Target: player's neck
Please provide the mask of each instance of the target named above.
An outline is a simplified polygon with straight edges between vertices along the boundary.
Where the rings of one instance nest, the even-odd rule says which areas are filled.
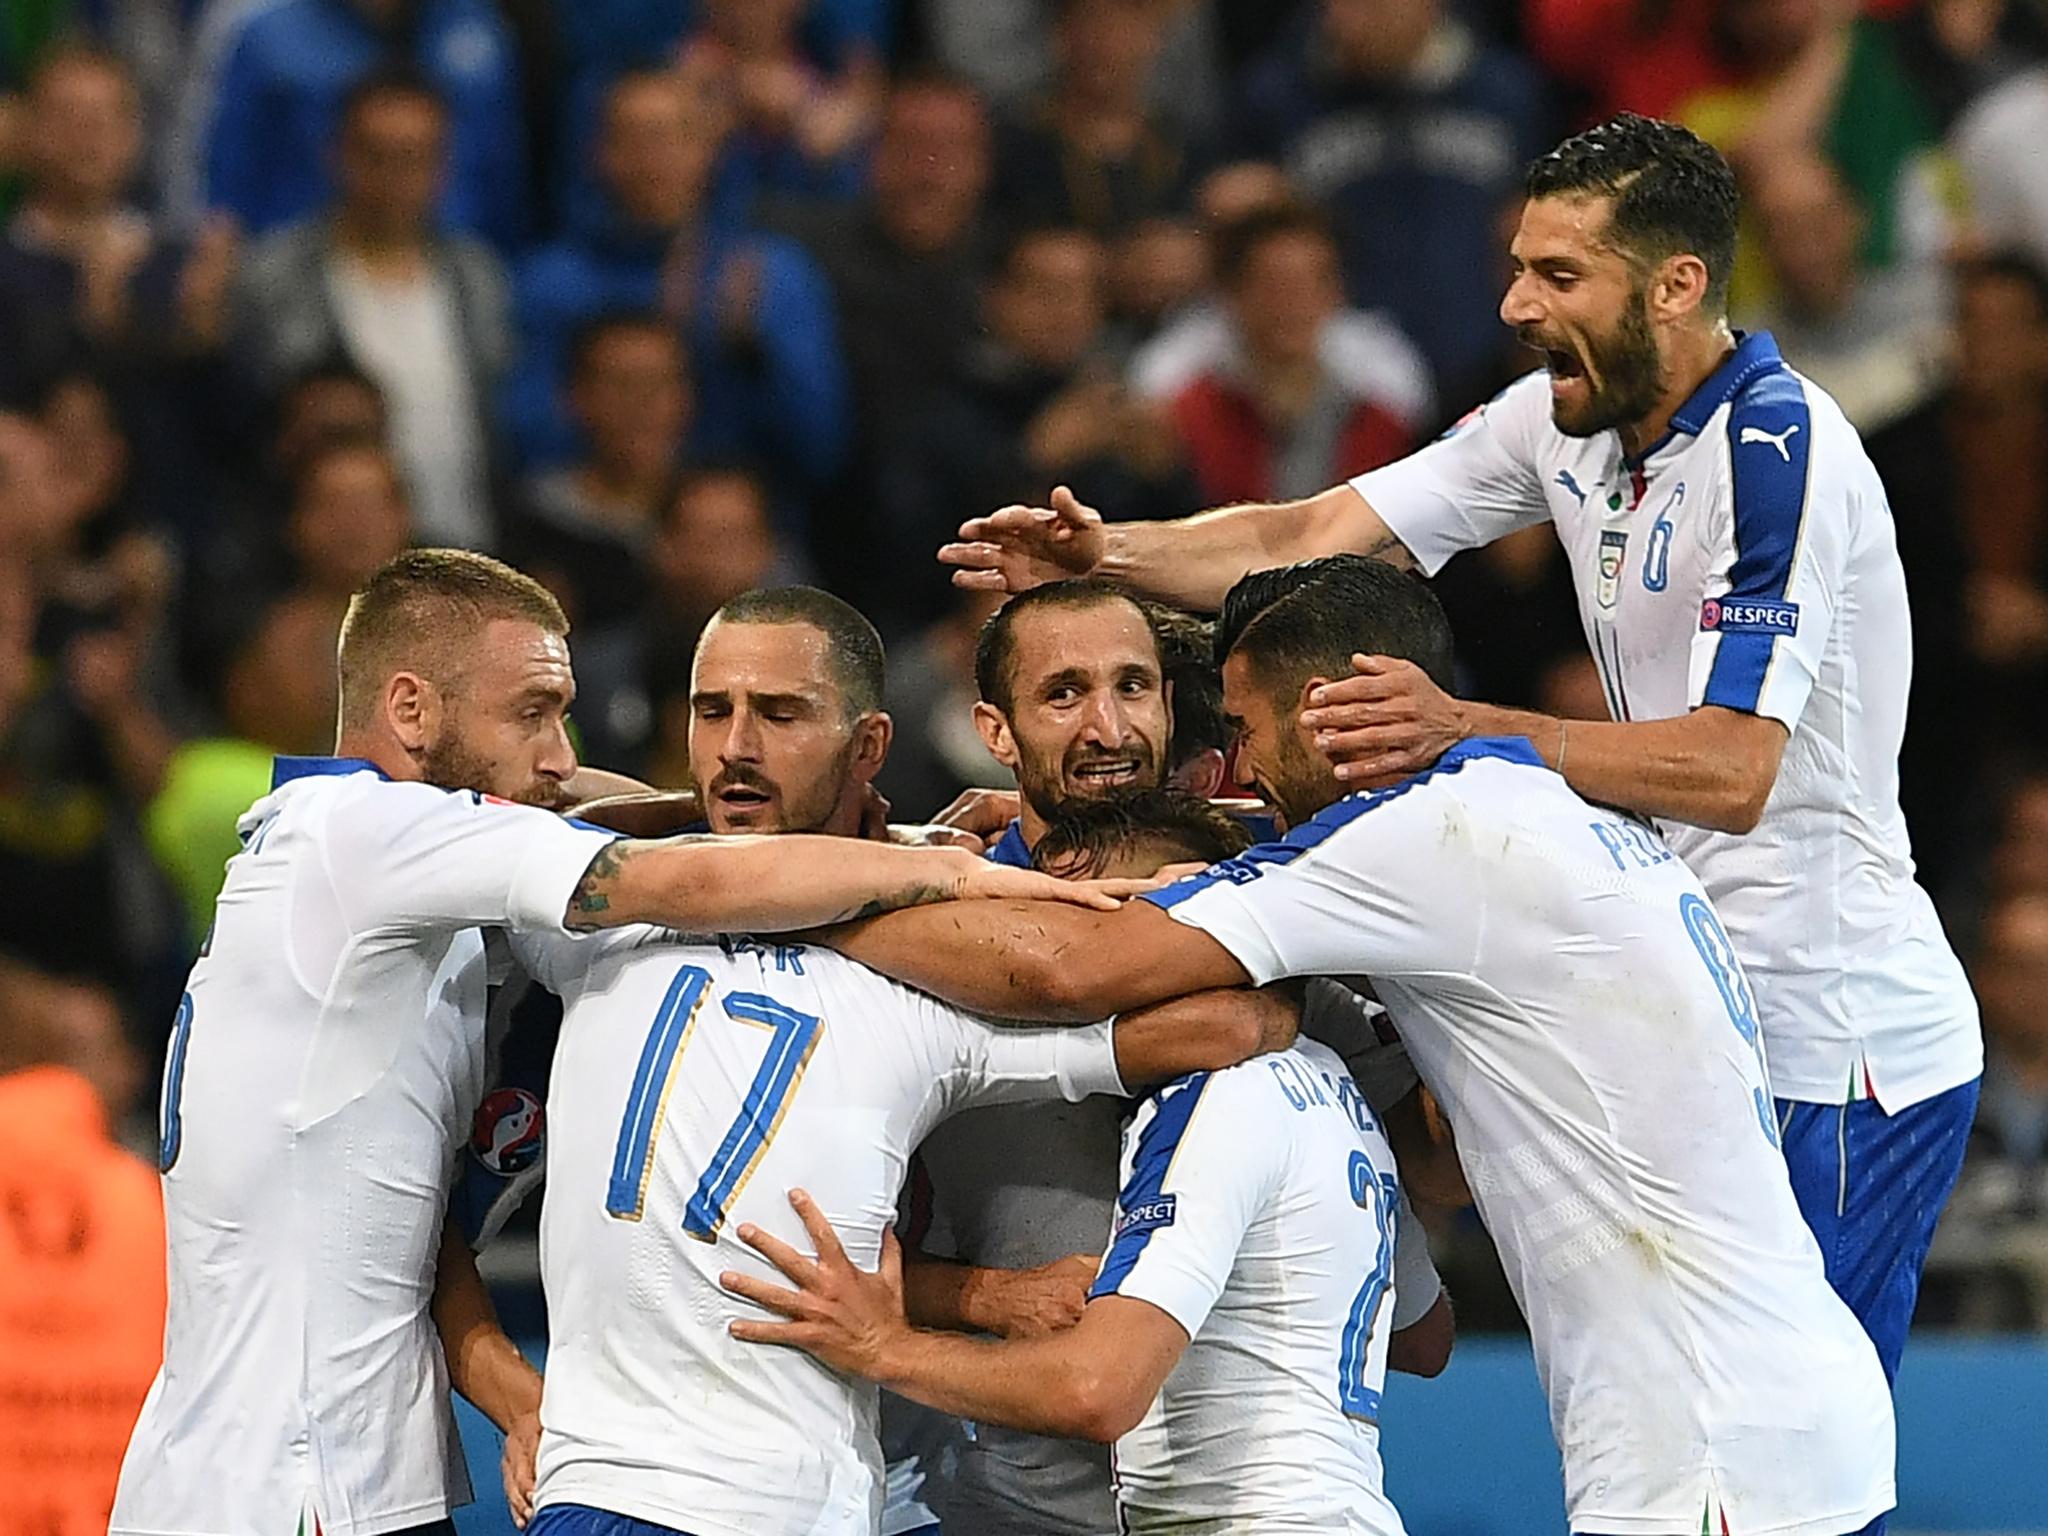
[[[344,729],[339,735],[334,751],[336,757],[368,761],[388,778],[397,781],[420,781],[423,777],[419,764],[399,746],[373,732],[360,729]]]
[[[1736,340],[1725,319],[1717,319],[1711,325],[1687,328],[1674,334],[1664,360],[1665,386],[1654,409],[1636,422],[1623,425],[1619,430],[1625,453],[1634,460],[1662,439],[1670,429],[1671,418],[1717,370],[1736,347]]]

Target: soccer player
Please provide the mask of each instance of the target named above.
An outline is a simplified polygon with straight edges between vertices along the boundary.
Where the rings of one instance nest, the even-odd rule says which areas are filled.
[[[1587,799],[1652,818],[1705,885],[1756,988],[1787,1167],[1834,1284],[1872,1335],[1889,1376],[1902,1350],[1933,1228],[1959,1171],[1983,1062],[1975,999],[1914,872],[1896,786],[1912,653],[1906,591],[1884,491],[1852,427],[1827,393],[1785,366],[1768,334],[1734,335],[1725,316],[1737,214],[1734,178],[1721,156],[1684,129],[1626,114],[1567,141],[1531,166],[1502,317],[1546,363],[1417,454],[1301,502],[1233,507],[1179,522],[1108,526],[1062,490],[1051,509],[1012,508],[969,524],[942,554],[964,585],[1006,587],[1092,571],[1189,607],[1211,608],[1246,571],[1351,550],[1435,571],[1455,553],[1549,520],[1565,546],[1613,722],[1566,721],[1459,701],[1416,668],[1381,658],[1348,659],[1308,701],[1304,715],[1349,785],[1420,769],[1463,739],[1521,735]]]
[[[1292,1006],[1249,991],[1194,998],[1076,1030],[997,1027],[892,983],[827,950],[741,938],[709,944],[647,927],[586,940],[522,933],[512,943],[524,968],[564,999],[565,1019],[549,1092],[550,1186],[541,1221],[551,1334],[533,1536],[648,1536],[668,1530],[699,1536],[872,1532],[884,1501],[874,1393],[800,1356],[752,1352],[726,1332],[742,1309],[718,1288],[735,1264],[770,1273],[733,1235],[743,1221],[802,1239],[780,1192],[801,1182],[871,1265],[892,1223],[910,1149],[943,1116],[972,1103],[1124,1093],[1124,1083],[1154,1082],[1292,1042]],[[701,664],[692,694],[718,696]]]
[[[252,807],[173,1031],[163,1084],[161,1157],[169,1248],[165,1359],[128,1447],[111,1529],[176,1536],[318,1528],[332,1536],[369,1536],[441,1524],[466,1491],[446,1396],[451,1382],[505,1429],[532,1414],[539,1383],[495,1323],[459,1236],[443,1237],[451,1169],[481,1089],[487,926],[561,931],[640,921],[773,928],[985,886],[997,874],[1057,895],[1063,883],[956,853],[813,839],[800,849],[749,843],[627,843],[549,813],[576,765],[563,724],[574,692],[562,612],[539,585],[482,555],[414,550],[386,565],[352,601],[338,650],[342,705],[337,758],[278,760],[275,790]]]
[[[1419,774],[1384,774],[1348,796],[1298,715],[1311,686],[1355,653],[1400,658],[1447,682],[1452,644],[1441,612],[1422,582],[1383,563],[1350,556],[1303,573],[1299,587],[1245,622],[1226,605],[1223,627],[1238,635],[1223,668],[1226,707],[1238,723],[1237,773],[1286,816],[1288,837],[1112,913],[1068,915],[1040,904],[958,903],[937,923],[900,913],[833,938],[846,952],[961,1005],[1032,1018],[1091,1017],[1193,988],[1295,976],[1366,976],[1399,1023],[1409,1054],[1455,1126],[1466,1176],[1527,1320],[1563,1458],[1570,1528],[1580,1536],[1690,1536],[1702,1529],[1847,1536],[1893,1503],[1893,1419],[1873,1346],[1826,1282],[1820,1253],[1783,1176],[1752,991],[1700,882],[1650,831],[1579,797],[1521,738],[1475,739],[1450,750]],[[1194,1199],[1170,1168],[1158,1192]]]

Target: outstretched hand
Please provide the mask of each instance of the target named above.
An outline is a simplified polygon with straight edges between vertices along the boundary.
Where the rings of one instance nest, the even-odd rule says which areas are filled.
[[[953,582],[963,588],[1019,593],[1050,582],[1087,575],[1100,564],[1107,549],[1102,515],[1080,502],[1067,486],[1055,487],[1048,507],[1013,505],[961,525],[958,542],[946,544],[937,552],[940,562],[954,567]]]
[[[1000,899],[1053,900],[1101,911],[1115,911],[1129,898],[1158,887],[1157,879],[1064,880],[1041,872],[1002,865],[978,858],[976,867],[967,871],[951,894],[960,899]]]
[[[732,1337],[749,1342],[802,1348],[836,1370],[872,1379],[878,1374],[892,1346],[912,1332],[904,1309],[901,1248],[892,1229],[884,1232],[880,1268],[871,1275],[852,1264],[830,1223],[805,1191],[793,1188],[788,1196],[817,1253],[815,1261],[750,1223],[737,1228],[738,1238],[763,1256],[797,1287],[794,1291],[732,1270],[720,1274],[721,1287],[779,1316],[783,1321],[739,1319],[728,1325]]]

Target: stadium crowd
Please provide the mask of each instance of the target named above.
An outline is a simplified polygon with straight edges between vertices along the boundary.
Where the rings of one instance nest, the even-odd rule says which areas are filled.
[[[1841,401],[1887,484],[1911,596],[1916,662],[1901,788],[1917,861],[1982,999],[1988,1056],[1977,1139],[1923,1303],[1933,1319],[2048,1324],[2048,1279],[1997,1269],[2005,1238],[2048,1218],[2048,585],[2048,14],[2025,0],[533,0],[13,0],[0,25],[0,879],[0,1070],[61,1060],[91,1080],[117,1139],[154,1143],[148,1092],[243,809],[269,788],[272,757],[333,747],[336,637],[350,593],[410,543],[488,550],[542,579],[572,619],[583,758],[668,788],[689,783],[690,660],[709,616],[749,589],[807,581],[852,602],[887,641],[895,740],[876,784],[905,821],[1013,780],[973,725],[976,640],[997,599],[954,588],[932,555],[965,518],[1066,485],[1115,521],[1308,495],[1405,454],[1532,366],[1497,313],[1525,163],[1567,131],[1623,108],[1685,122],[1729,155],[1746,199],[1730,312]],[[1570,717],[1607,717],[1557,541],[1545,526],[1457,559],[1435,584],[1458,638],[1462,693]],[[1516,1322],[1471,1226],[1439,1244],[1468,1326]],[[1222,749],[1222,721],[1189,715],[1173,755]]]

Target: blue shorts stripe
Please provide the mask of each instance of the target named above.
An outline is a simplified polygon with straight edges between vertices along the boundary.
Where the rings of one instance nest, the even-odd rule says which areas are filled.
[[[570,1503],[558,1503],[545,1506],[536,1513],[527,1528],[526,1536],[690,1536],[687,1532],[588,1506]]]

